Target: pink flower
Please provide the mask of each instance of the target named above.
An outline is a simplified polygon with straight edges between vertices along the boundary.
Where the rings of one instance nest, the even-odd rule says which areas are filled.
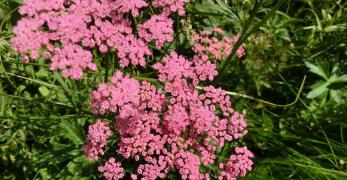
[[[142,8],[147,7],[148,4],[145,1],[141,0],[116,0],[115,3],[116,7],[115,7],[118,11],[118,12],[123,14],[129,12],[131,12],[134,17],[137,17],[139,14],[139,9]]]
[[[140,102],[140,83],[134,79],[130,78],[122,73],[121,71],[116,71],[115,75],[111,78],[112,84],[108,85],[104,83],[100,83],[98,90],[92,92],[92,100],[91,107],[94,112],[98,114],[103,114],[107,111],[115,112],[120,111],[120,113],[125,113],[124,116],[128,116],[128,114],[132,109],[136,109]]]
[[[234,139],[238,139],[244,136],[248,131],[246,129],[247,125],[243,117],[243,115],[237,112],[234,112],[232,116],[231,115],[230,124],[228,126],[228,133],[234,137]]]
[[[166,98],[162,90],[163,89],[157,89],[156,87],[145,81],[144,80],[141,84],[140,91],[140,99],[142,107],[141,105],[138,109],[145,110],[146,108],[151,109],[154,111],[158,111],[163,109],[166,102]]]
[[[185,108],[178,104],[174,104],[173,106],[168,106],[168,111],[164,116],[164,121],[163,123],[165,127],[166,127],[168,131],[176,135],[178,135],[187,128],[188,125],[190,124],[189,119],[188,113]]]
[[[245,176],[246,172],[252,170],[253,161],[250,159],[254,157],[253,153],[248,150],[247,147],[236,147],[235,151],[237,155],[231,155],[228,161],[225,165],[221,164],[220,165],[221,168],[224,169],[220,175],[218,179],[223,179],[223,177],[227,179],[227,180],[236,179],[236,177],[241,176]]]
[[[153,66],[154,68],[155,69],[159,71],[159,80],[164,81],[169,80],[171,81],[175,79],[188,78],[192,78],[196,75],[193,72],[192,66],[192,62],[188,61],[185,57],[179,55],[178,56],[176,52],[171,52],[170,56],[167,56],[162,59],[163,63],[157,63]]]
[[[238,58],[242,58],[246,53],[245,54],[245,49],[243,45],[241,44],[239,48],[237,49],[236,54]],[[233,43],[236,44],[239,39],[239,36],[237,35],[236,34],[233,38]]]
[[[84,146],[84,151],[87,156],[90,160],[97,160],[99,159],[99,155],[103,155],[104,154],[104,150],[103,149],[107,142],[106,141],[108,138],[112,136],[112,132],[109,127],[107,123],[100,121],[102,120],[97,120],[95,124],[89,126],[87,138],[87,142]]]
[[[226,142],[230,142],[241,137],[247,133],[245,120],[242,115],[234,110],[230,101],[230,97],[222,89],[211,86],[204,87],[201,92],[195,89],[195,85],[193,81],[198,72],[194,68],[194,63],[172,51],[170,56],[164,57],[163,62],[155,65],[159,72],[159,76],[162,89],[156,87],[145,81],[140,84],[137,80],[125,76],[118,70],[111,79],[111,85],[100,83],[98,90],[93,92],[93,100],[92,107],[96,109],[95,113],[102,113],[111,112],[115,114],[114,129],[119,135],[116,153],[126,159],[132,159],[139,163],[136,172],[132,172],[131,178],[153,179],[164,178],[175,167],[183,179],[210,179],[210,175],[199,172],[200,167],[220,163],[216,157],[216,148],[223,148]],[[253,155],[245,148],[236,148],[236,154],[231,156],[227,165],[221,164],[221,173],[220,178],[234,179],[239,176],[244,176],[251,168]],[[210,61],[206,59],[195,59],[203,64]],[[111,103],[115,104],[114,108],[110,108]],[[198,73],[203,74],[205,70]],[[127,86],[128,91],[124,90]]]
[[[20,13],[24,16],[18,23],[14,30],[15,35],[11,41],[13,47],[22,57],[25,63],[43,56],[51,61],[51,70],[61,70],[63,76],[73,79],[80,79],[83,75],[86,69],[96,71],[96,66],[92,61],[93,57],[91,48],[96,48],[102,53],[116,50],[121,65],[125,67],[131,64],[144,66],[146,64],[145,57],[152,54],[151,50],[147,46],[144,41],[134,36],[131,21],[123,15],[130,12],[135,16],[139,15],[138,10],[147,6],[146,2],[142,0],[130,1],[122,1],[118,0],[114,1],[104,0],[97,1],[89,0],[78,0],[74,1],[56,0],[49,1],[43,0],[25,0],[23,5],[20,9]]]
[[[181,151],[175,155],[175,165],[178,170],[179,168],[179,173],[181,174],[182,178],[183,179],[198,180],[203,179],[204,175],[199,171],[200,161],[197,155],[194,154],[189,152]]]
[[[203,31],[199,33],[192,36],[194,43],[193,49],[197,55],[206,55],[212,59],[215,60],[222,60],[230,55],[232,48],[231,40],[228,37],[224,36],[224,32],[221,28],[216,28],[213,32],[205,31]]]
[[[219,178],[235,179],[239,176],[244,176],[252,167],[252,160],[253,154],[245,147],[235,149],[235,154],[231,155],[227,163],[223,164],[216,157],[216,149],[224,147],[225,143],[242,138],[247,132],[247,125],[244,117],[233,109],[230,98],[223,89],[207,86],[199,90],[195,89],[199,83],[207,80],[211,81],[218,75],[216,62],[230,56],[233,46],[238,40],[238,36],[234,36],[232,42],[220,28],[216,28],[213,32],[203,31],[193,36],[194,45],[193,50],[195,54],[185,57],[173,51],[158,62],[152,64],[159,80],[155,85],[145,81],[141,82],[124,74],[118,69],[108,82],[100,82],[96,90],[92,92],[90,107],[96,115],[103,115],[114,119],[111,126],[97,118],[95,124],[89,125],[87,138],[83,149],[87,157],[91,160],[97,160],[105,154],[104,150],[108,139],[112,136],[114,130],[118,140],[113,146],[116,150],[108,153],[116,153],[124,159],[131,159],[138,164],[136,171],[128,173],[132,179],[163,179],[172,169],[176,169],[183,179],[210,179],[209,174],[204,174],[199,171],[202,166],[208,166],[220,163],[221,174]],[[152,12],[161,12],[151,16],[146,12],[143,17],[149,18],[137,26],[136,22],[139,18],[141,11],[149,6],[148,1],[142,0],[76,0],[72,1],[60,0],[25,0],[19,11],[23,16],[14,29],[15,36],[11,40],[13,47],[23,58],[27,62],[43,57],[50,60],[50,70],[54,71],[59,70],[63,76],[76,80],[82,78],[86,70],[96,71],[97,67],[93,60],[93,55],[100,53],[115,53],[122,69],[131,65],[145,66],[147,62],[147,56],[156,55],[158,50],[151,50],[147,43],[154,43],[157,49],[161,49],[165,44],[173,41],[173,20],[169,18],[171,13],[177,13],[182,16],[185,12],[184,7],[190,0],[152,0],[149,8],[157,8]],[[120,163],[114,158],[110,158],[107,162],[97,169],[109,180],[122,178],[126,175]],[[236,54],[239,58],[245,55],[245,48],[241,45]]]
[[[179,15],[182,16],[185,14],[184,5],[189,2],[191,1],[189,0],[154,0],[153,2],[153,6],[156,7],[163,7],[165,12],[178,12]]]
[[[83,49],[80,46],[72,44],[68,44],[62,48],[55,48],[53,52],[54,52],[54,54],[51,59],[52,63],[51,64],[50,70],[54,70],[58,69],[62,70],[62,76],[66,77],[70,77],[72,79],[80,79],[83,75],[83,69],[88,68],[93,71],[97,70],[96,69],[96,65],[92,62],[92,55],[90,52]]]
[[[145,56],[147,55],[151,55],[152,53],[151,51],[143,41],[134,37],[133,35],[129,35],[119,39],[117,45],[116,43],[117,49],[117,54],[120,59],[120,63],[122,67],[126,67],[130,64],[144,66],[146,65]]]
[[[98,167],[98,171],[104,174],[104,177],[108,180],[116,180],[120,179],[124,177],[124,170],[121,166],[121,163],[117,162],[116,162],[115,158],[111,157],[103,166]]]
[[[143,38],[146,42],[150,42],[153,41],[158,49],[161,49],[164,44],[164,43],[173,41],[173,33],[174,35],[173,26],[173,20],[169,19],[166,14],[161,14],[159,15],[154,15],[147,21],[139,26],[138,29],[139,36]]]
[[[194,71],[200,81],[204,81],[208,80],[212,81],[214,78],[214,77],[218,75],[216,64],[215,64],[210,61],[209,60],[207,55],[201,55],[201,57],[200,59],[198,55],[194,56],[192,61],[194,62]]]

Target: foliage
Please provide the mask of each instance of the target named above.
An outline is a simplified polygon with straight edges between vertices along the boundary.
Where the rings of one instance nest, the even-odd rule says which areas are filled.
[[[189,33],[193,33],[192,29],[206,29],[211,30],[217,27],[223,28],[230,37],[234,34],[240,34],[239,45],[244,45],[246,49],[246,56],[240,60],[235,57],[235,51],[219,68],[219,76],[213,82],[205,83],[221,87],[229,91],[236,109],[244,114],[249,125],[249,133],[244,140],[255,155],[254,169],[245,179],[343,179],[347,177],[346,163],[347,159],[347,149],[345,144],[347,123],[345,119],[347,104],[346,92],[347,56],[347,5],[346,1],[296,0],[285,1],[255,0],[195,0],[186,6],[187,17],[181,18],[177,21],[190,26],[175,25],[176,29],[183,31],[169,48],[184,51],[189,45]],[[16,0],[1,1],[0,2],[0,165],[0,179],[97,179],[102,178],[97,172],[98,164],[85,158],[81,147],[86,138],[87,126],[96,119],[89,108],[90,94],[100,81],[113,74],[113,70],[101,70],[97,73],[87,73],[81,80],[73,81],[62,77],[56,72],[51,72],[45,59],[25,64],[16,52],[12,50],[9,41],[13,35],[12,30],[19,17],[17,9],[21,2]],[[94,59],[105,59],[109,62],[115,62],[111,54],[97,54]],[[130,69],[131,72],[146,72],[152,78],[151,69]],[[218,158],[225,159],[229,158],[228,150],[223,150]],[[300,86],[306,74],[307,77],[302,92]],[[168,177],[172,179],[178,178],[173,172]],[[107,63],[99,63],[97,67],[105,67]]]

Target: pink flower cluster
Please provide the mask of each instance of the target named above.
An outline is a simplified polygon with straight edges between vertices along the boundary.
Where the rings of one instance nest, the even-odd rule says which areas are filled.
[[[158,63],[154,64],[153,68],[159,71],[159,80],[163,81],[168,80],[172,81],[176,79],[187,78],[192,80],[194,85],[196,85],[201,81],[210,80],[211,82],[218,73],[216,65],[211,62],[205,54],[200,58],[199,56],[195,55],[191,61],[184,57],[179,55],[175,52],[171,52],[170,56],[163,57],[163,63]]]
[[[183,16],[185,14],[184,5],[189,2],[191,1],[189,0],[153,0],[153,2],[152,2],[154,7],[160,7],[164,8],[164,12],[178,12],[179,15]]]
[[[143,24],[139,26],[138,30],[139,36],[143,38],[146,42],[150,42],[154,40],[156,47],[160,49],[164,44],[164,43],[173,41],[173,33],[174,35],[173,26],[173,20],[169,19],[166,14],[162,13],[162,14],[153,16],[147,21]]]
[[[140,94],[139,96],[140,88],[140,83],[134,79],[128,77],[123,75],[121,71],[118,70],[111,79],[111,86],[104,83],[100,83],[98,90],[92,93],[92,100],[91,107],[95,113],[99,114],[103,114],[107,112],[107,111],[112,112],[116,112],[120,109],[121,112],[125,111],[124,115],[131,112],[127,112],[135,107],[139,106],[139,102]]]
[[[190,0],[157,0],[153,1],[153,6],[159,9],[163,9],[159,15],[153,14],[146,22],[141,25],[134,24],[131,20],[130,14],[134,17],[140,16],[141,11],[150,11],[147,2],[143,0],[76,0],[72,1],[62,0],[24,0],[24,4],[20,8],[19,12],[24,16],[13,30],[15,34],[11,41],[13,48],[22,56],[24,61],[27,62],[43,57],[51,61],[51,70],[61,70],[64,77],[68,77],[72,79],[79,79],[84,75],[84,70],[88,69],[94,71],[97,69],[97,65],[93,62],[93,50],[98,49],[101,53],[112,52],[116,52],[121,66],[126,67],[130,65],[146,66],[146,57],[152,54],[152,50],[148,47],[147,43],[154,42],[158,49],[165,45],[164,44],[173,40],[173,21],[169,18],[169,14],[177,11],[180,15],[184,15],[184,4]]]
[[[218,60],[222,60],[229,56],[231,53],[233,44],[236,44],[239,38],[237,35],[233,37],[233,41],[228,38],[225,34],[223,30],[219,28],[216,28],[213,32],[207,31],[203,31],[199,33],[193,35],[192,38],[194,42],[194,46],[193,49],[195,53],[201,56],[205,55],[211,58],[212,59]],[[245,54],[245,50],[242,44],[238,49],[236,55],[240,58],[244,56]]]
[[[102,172],[107,180],[120,179],[124,177],[124,170],[121,166],[121,163],[117,162],[116,161],[115,159],[111,157],[105,164],[104,166],[101,166],[98,168],[99,172]]]
[[[119,135],[119,140],[116,145],[116,153],[124,159],[131,159],[138,162],[137,170],[133,172],[124,171],[121,164],[113,156],[103,165],[98,168],[99,172],[103,173],[106,179],[119,179],[125,177],[135,179],[153,179],[164,178],[172,169],[176,169],[183,179],[210,179],[210,174],[201,172],[201,166],[208,168],[213,165],[220,164],[219,179],[234,179],[239,176],[245,176],[246,172],[251,170],[253,154],[245,147],[236,147],[235,152],[225,164],[217,160],[217,150],[224,147],[228,143],[241,138],[247,134],[247,125],[242,115],[234,110],[229,97],[224,90],[209,85],[197,91],[197,85],[203,81],[212,81],[218,74],[216,63],[230,55],[234,45],[238,40],[239,36],[234,36],[232,40],[228,38],[220,28],[216,28],[213,32],[205,31],[195,34],[192,38],[194,42],[193,50],[195,54],[190,57],[186,57],[173,52],[166,56],[159,62],[154,63],[152,67],[157,73],[159,86],[155,86],[146,81],[141,82],[117,70],[109,82],[101,82],[96,90],[92,92],[91,108],[96,115],[105,115],[114,116],[114,120],[111,125],[99,119],[93,124],[89,126],[86,143],[83,147],[85,153],[90,160],[97,160],[105,154],[104,150],[108,139],[114,135]],[[146,66],[146,57],[155,54],[150,47],[152,42],[158,50],[173,41],[174,32],[173,27],[174,22],[170,17],[170,13],[177,13],[181,16],[185,14],[184,5],[191,0],[155,0],[151,1],[139,0],[25,0],[19,12],[24,16],[18,23],[14,30],[15,35],[11,41],[13,47],[23,58],[27,62],[43,57],[51,61],[50,70],[59,70],[63,76],[73,79],[80,79],[86,69],[97,71],[97,62],[93,62],[93,53],[116,53],[119,63],[122,68],[132,65]],[[235,54],[239,57],[245,56],[245,48],[241,45]],[[141,24],[136,23],[143,13],[147,19],[141,19]]]
[[[245,176],[247,172],[251,170],[252,168],[253,163],[251,159],[252,158],[254,157],[253,153],[248,150],[247,147],[237,147],[235,150],[236,154],[231,156],[225,165],[222,163],[219,165],[223,170],[218,179],[221,180],[224,178],[228,180],[236,180],[236,177],[241,176]]]
[[[85,144],[84,148],[83,146],[85,154],[87,154],[89,159],[93,160],[97,160],[99,159],[99,155],[104,155],[104,151],[103,148],[105,147],[107,139],[112,136],[112,132],[109,127],[108,124],[100,120],[97,120],[95,124],[89,126],[89,127],[86,146]]]
[[[240,176],[244,176],[246,172],[251,170],[253,154],[245,147],[235,149],[236,154],[230,156],[229,160],[225,165],[217,160],[217,149],[224,147],[225,143],[240,139],[247,133],[245,120],[242,115],[233,109],[229,96],[222,89],[211,86],[204,87],[201,91],[196,89],[197,83],[208,79],[199,77],[210,73],[210,68],[203,68],[194,61],[202,61],[204,65],[210,62],[206,56],[202,56],[206,60],[202,60],[197,55],[191,61],[173,51],[171,54],[163,58],[162,63],[157,63],[152,66],[158,71],[159,83],[163,84],[161,89],[145,81],[140,82],[117,71],[108,84],[103,82],[92,94],[92,100],[91,107],[96,114],[114,113],[114,132],[118,134],[120,139],[117,143],[117,154],[126,159],[133,159],[139,163],[136,171],[127,175],[133,179],[153,179],[164,178],[172,169],[176,169],[183,179],[210,179],[210,174],[199,171],[203,165],[207,168],[212,165],[220,163],[220,178],[232,179]],[[106,178],[112,177],[116,179],[123,177],[119,164],[110,167],[107,161],[101,168]],[[85,151],[88,157],[93,157],[89,151]],[[212,79],[217,73],[211,73]],[[90,146],[88,140],[86,146]],[[105,170],[106,164],[108,168]]]

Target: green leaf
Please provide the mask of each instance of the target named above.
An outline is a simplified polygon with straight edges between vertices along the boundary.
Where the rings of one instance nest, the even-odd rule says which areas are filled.
[[[55,72],[53,76],[56,80],[58,80],[59,83],[64,90],[67,91],[69,90],[67,83],[65,82],[59,73]]]
[[[306,60],[305,64],[309,69],[309,71],[317,75],[318,75],[324,79],[327,80],[329,79],[325,72],[324,71],[320,66],[317,66],[307,61]]]
[[[330,92],[330,96],[337,102],[339,103],[342,102],[341,93],[341,91],[335,90],[331,90]]]
[[[346,83],[347,81],[347,74],[345,74],[335,79],[333,83]]]
[[[41,95],[45,97],[49,95],[50,92],[47,87],[43,86],[41,86],[40,88],[39,86],[39,91],[41,94]]]
[[[10,8],[6,5],[4,3],[0,2],[0,19],[2,19],[10,12]]]
[[[80,145],[84,143],[83,138],[84,140],[83,132],[80,131],[83,129],[82,126],[79,126],[72,122],[68,120],[63,120],[60,124],[63,130],[63,135],[70,140],[76,145]]]
[[[313,90],[308,93],[307,98],[312,99],[317,97],[321,95],[329,90],[327,86],[328,86],[329,83],[324,83],[318,87],[313,89]]]
[[[5,115],[6,111],[8,110],[8,106],[10,99],[8,97],[0,95],[0,115]],[[3,88],[1,82],[0,85],[0,93],[4,93]]]
[[[48,77],[49,73],[50,72],[44,69],[40,69],[35,75],[36,75],[36,77],[40,78],[44,77]]]
[[[82,167],[87,164],[88,164],[88,161],[85,155],[84,154],[75,158],[71,161],[68,163],[67,167],[68,171],[74,175],[79,175],[79,174],[81,170],[81,165]]]

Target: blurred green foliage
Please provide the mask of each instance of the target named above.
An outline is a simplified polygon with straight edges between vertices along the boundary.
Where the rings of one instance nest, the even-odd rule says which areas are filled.
[[[347,87],[347,1],[339,0],[276,0],[193,0],[187,7],[187,17],[181,21],[189,24],[194,29],[212,29],[217,26],[223,28],[231,36],[238,33],[241,37],[239,45],[244,44],[247,50],[245,58],[237,59],[233,55],[221,64],[219,76],[212,84],[233,92],[233,97],[236,109],[244,113],[248,120],[249,132],[245,140],[256,155],[254,169],[245,179],[347,179],[347,160],[346,129]],[[85,127],[96,119],[88,109],[89,95],[97,83],[112,73],[105,70],[76,81],[65,79],[57,73],[49,71],[45,59],[41,59],[34,63],[24,64],[10,46],[11,31],[19,17],[17,10],[21,0],[0,0],[0,179],[98,179],[102,177],[96,172],[97,163],[87,160],[83,154],[82,147],[85,137]],[[189,46],[189,35],[193,29],[182,26],[183,33],[173,45],[179,52]],[[111,57],[104,55],[95,58],[105,60],[99,62],[98,66],[107,66],[104,62],[113,61]],[[305,75],[307,79],[302,93],[298,90]],[[285,105],[291,103],[299,95],[298,101],[293,105]],[[221,152],[220,159],[229,154]],[[176,179],[175,174],[170,174],[171,179]]]

